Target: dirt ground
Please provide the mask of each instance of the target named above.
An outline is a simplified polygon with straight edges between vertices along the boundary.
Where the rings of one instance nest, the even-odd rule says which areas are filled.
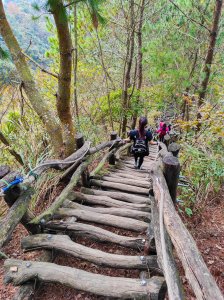
[[[191,232],[204,259],[215,280],[224,294],[224,206],[223,198],[224,194],[224,188],[216,198],[215,201],[210,201],[203,212],[190,218],[182,217],[185,224]],[[50,299],[57,300],[86,300],[105,299],[105,297],[101,297],[62,286],[58,284],[42,284],[33,299],[38,300],[46,300]],[[91,272],[111,276],[139,277],[139,271],[135,270],[116,270],[109,268],[100,268],[92,263],[82,261],[59,253],[56,257],[55,263],[62,265],[68,265]],[[25,253],[24,254],[20,247],[21,238],[28,234],[22,225],[18,225],[14,233],[10,242],[4,247],[3,251],[11,258],[30,260],[35,260],[38,256],[40,252],[36,251]],[[96,243],[83,238],[77,238],[76,241],[85,245],[105,251],[118,254],[141,255],[137,250],[131,250],[119,246]],[[5,286],[3,282],[3,259],[0,262],[0,300],[11,300],[17,288],[10,285]],[[187,283],[182,269],[180,272],[182,280],[184,284],[186,299],[191,300],[196,299]],[[113,231],[119,234],[129,235],[130,234],[114,227]],[[178,265],[181,269],[181,265],[178,261]],[[105,230],[108,227],[104,226]]]

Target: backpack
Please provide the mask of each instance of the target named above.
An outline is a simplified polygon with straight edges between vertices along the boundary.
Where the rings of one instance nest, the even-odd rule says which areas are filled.
[[[148,149],[146,142],[146,139],[143,139],[139,138],[139,132],[136,137],[136,139],[134,143],[134,144],[131,149],[131,153],[135,155],[138,154],[144,155],[148,155],[149,152]]]

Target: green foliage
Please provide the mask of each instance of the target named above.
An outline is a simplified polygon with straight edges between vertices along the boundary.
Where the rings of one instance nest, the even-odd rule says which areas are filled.
[[[223,181],[224,175],[224,171],[223,167],[224,163],[223,158],[223,145],[221,145],[217,138],[211,137],[210,133],[203,134],[204,143],[201,141],[199,145],[192,146],[187,143],[183,144],[184,151],[183,151],[181,156],[181,160],[184,165],[184,169],[183,172],[186,177],[189,178],[189,187],[181,187],[180,192],[181,192],[180,197],[184,202],[185,211],[189,216],[190,212],[190,209],[194,210],[199,210],[203,208],[210,193],[214,192],[218,192],[220,188]],[[207,146],[210,142],[212,144],[212,148],[208,148]]]
[[[4,50],[1,46],[0,48],[0,59],[5,60],[3,59],[8,59],[10,55],[9,54],[7,50]]]
[[[47,144],[48,144],[48,139],[46,135],[43,131],[43,129],[37,116],[29,109],[25,109],[24,115],[20,115],[19,111],[12,111],[8,112],[4,119],[1,125],[1,129],[3,133],[9,142],[11,146],[16,152],[20,154],[23,160],[31,169],[35,167],[40,161],[49,156],[52,155],[50,148]],[[7,152],[7,147],[3,146],[1,147],[2,153],[0,160],[0,164],[13,164],[13,157]]]

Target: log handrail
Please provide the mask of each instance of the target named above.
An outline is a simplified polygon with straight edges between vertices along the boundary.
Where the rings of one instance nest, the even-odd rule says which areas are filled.
[[[181,287],[177,285],[176,287],[173,285],[175,280],[168,280],[176,275],[169,266],[170,262],[170,257],[167,251],[167,240],[165,246],[164,244],[166,233],[172,242],[173,245],[185,271],[185,275],[189,282],[195,294],[197,299],[211,300],[215,299],[222,300],[223,298],[222,294],[209,270],[206,265],[201,255],[193,238],[183,223],[175,208],[173,198],[172,200],[165,176],[163,172],[164,170],[161,161],[157,161],[151,171],[151,175],[153,180],[153,190],[155,198],[155,204],[156,208],[159,212],[160,217],[159,232],[159,239],[162,245],[162,249],[161,262],[168,288],[169,299],[173,300],[176,299],[184,299],[182,294]],[[167,155],[172,158],[173,154],[167,152],[166,145],[160,142],[160,151],[159,155],[163,160]],[[152,210],[152,215],[155,213],[153,208]],[[163,222],[165,226],[163,229]],[[158,235],[155,239],[158,239]]]
[[[82,139],[83,144],[71,155],[63,160],[48,160],[35,167],[32,171],[28,173],[23,182],[12,188],[6,192],[7,197],[10,201],[5,200],[10,209],[9,211],[3,220],[4,227],[8,230],[2,231],[0,239],[0,248],[8,241],[14,229],[24,216],[27,210],[26,206],[22,211],[20,208],[21,204],[19,202],[24,193],[41,174],[50,168],[62,170],[67,169],[61,177],[62,179],[69,173],[74,172],[74,178],[70,180],[71,187],[74,187],[90,162],[90,157],[94,154],[109,147],[109,150],[104,157],[104,162],[101,167],[102,168],[108,157],[123,145],[120,138],[106,142],[104,142],[94,147],[90,147],[91,143],[88,141],[84,142],[83,136],[77,135],[77,141]],[[33,228],[35,233],[40,230],[35,227],[42,222],[50,219],[66,197],[64,197],[64,189],[60,196],[56,200],[45,212],[29,221],[31,222],[26,226],[29,230]],[[11,181],[20,173],[16,172],[7,172],[7,175],[3,177],[3,180],[0,186],[1,188],[3,186],[5,177],[6,182]],[[12,218],[10,217],[12,213],[19,216],[18,218]],[[71,188],[67,190],[69,194]],[[14,189],[18,195],[15,195]]]

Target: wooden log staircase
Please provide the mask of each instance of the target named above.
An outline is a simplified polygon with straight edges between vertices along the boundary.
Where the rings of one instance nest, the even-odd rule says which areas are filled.
[[[178,235],[178,242],[170,227],[176,225],[167,217],[169,204],[174,208],[170,194],[175,195],[177,182],[177,178],[173,178],[167,188],[164,176],[179,176],[177,158],[168,153],[165,145],[160,144],[161,151],[155,146],[150,146],[150,155],[144,159],[143,170],[135,170],[133,158],[121,154],[127,151],[128,145],[122,146],[117,150],[114,146],[117,142],[109,143],[109,150],[95,169],[89,175],[87,171],[88,159],[82,163],[79,156],[73,156],[69,167],[71,171],[77,160],[81,163],[73,174],[68,185],[57,198],[51,207],[41,215],[34,218],[27,216],[27,221],[39,230],[32,234],[23,238],[21,246],[25,251],[44,249],[44,258],[40,256],[40,261],[26,261],[11,259],[5,259],[5,284],[11,283],[22,286],[13,299],[32,299],[35,287],[31,282],[36,281],[58,283],[83,291],[97,295],[105,299],[109,297],[119,299],[149,299],[153,300],[164,299],[168,289],[169,299],[184,299],[183,291],[173,255],[173,245],[178,248],[181,243],[181,231]],[[187,276],[198,299],[223,299],[221,293],[198,252],[197,247],[193,244],[192,248],[200,270],[196,272],[187,257],[182,260]],[[100,268],[122,269],[135,270],[136,278],[115,277],[92,273],[70,266],[63,266],[50,261],[49,251],[55,253],[64,253],[72,258],[90,262]],[[82,243],[82,238],[109,246],[116,245],[120,248],[119,253],[112,253],[93,248],[90,243]],[[79,191],[75,191],[74,186],[82,177],[82,185]],[[108,159],[116,164],[103,168]],[[162,161],[167,162],[163,174],[160,168]],[[88,150],[89,155],[97,150],[96,146]],[[87,151],[84,141],[79,147]],[[134,255],[126,255],[128,249],[136,254]],[[14,226],[10,226],[10,235]],[[189,242],[190,233],[186,238]],[[170,160],[163,159],[168,156]],[[187,255],[192,255],[188,250]],[[166,203],[166,199],[172,203]],[[126,249],[124,255],[122,249]],[[190,273],[194,273],[195,279]],[[185,256],[184,250],[181,255]],[[6,242],[5,236],[2,240]],[[176,252],[181,256],[180,251]]]

